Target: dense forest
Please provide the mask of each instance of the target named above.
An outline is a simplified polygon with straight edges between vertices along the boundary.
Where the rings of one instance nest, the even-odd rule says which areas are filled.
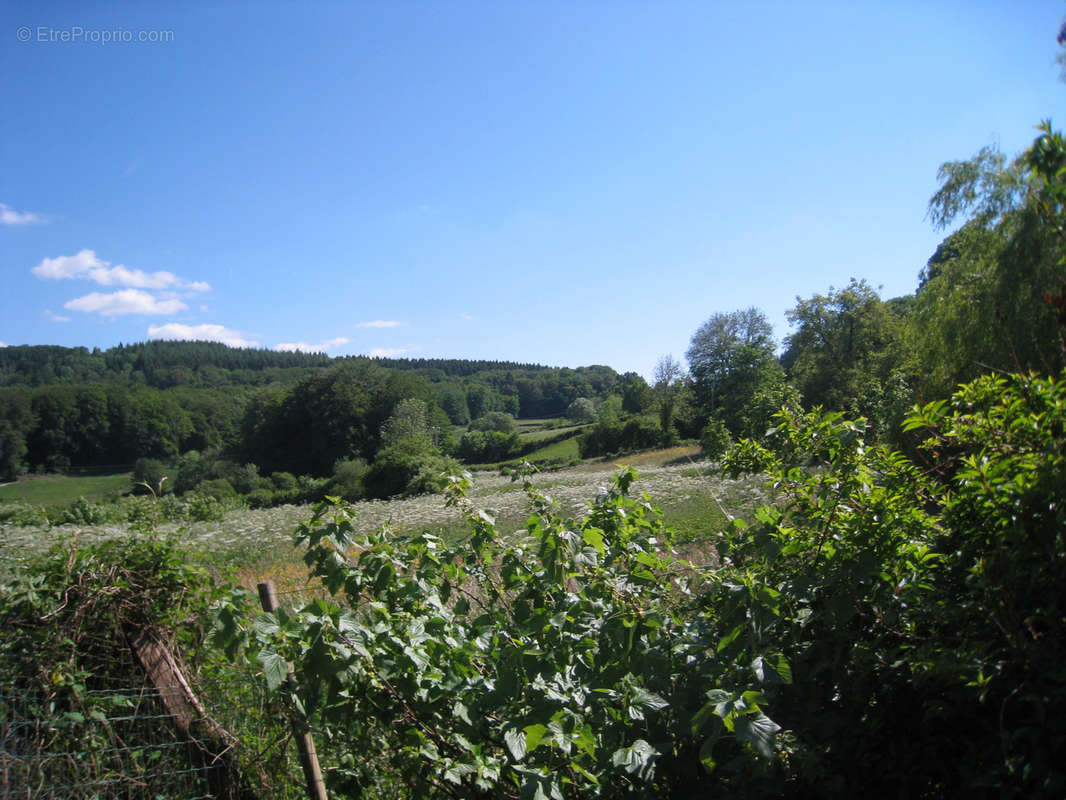
[[[440,438],[447,440],[452,425],[466,425],[493,412],[526,417],[561,417],[576,398],[607,398],[624,379],[608,367],[595,366],[573,369],[490,361],[368,359],[231,348],[218,343],[157,341],[102,350],[48,346],[0,347],[0,478],[9,478],[25,471],[61,471],[71,468],[127,466],[140,458],[171,460],[190,451],[218,450],[228,457],[257,464],[265,470],[327,475],[339,458],[372,458],[379,449],[381,428],[403,399],[424,401]]]

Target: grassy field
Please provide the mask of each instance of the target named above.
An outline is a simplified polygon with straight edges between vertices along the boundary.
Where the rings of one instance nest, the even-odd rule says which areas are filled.
[[[756,507],[771,499],[759,478],[729,480],[717,476],[709,463],[690,461],[696,448],[669,448],[617,459],[584,463],[575,467],[538,473],[531,478],[538,489],[552,497],[564,514],[577,518],[587,510],[598,489],[608,484],[620,464],[637,466],[639,477],[631,489],[635,495],[647,493],[673,530],[686,555],[695,558],[710,557],[717,532],[727,524],[729,516],[750,517]],[[157,530],[176,534],[198,559],[222,572],[235,571],[244,585],[252,588],[257,581],[272,577],[284,592],[304,592],[306,569],[292,543],[293,530],[311,514],[311,506],[283,506],[272,509],[229,511],[221,522],[163,523]],[[355,504],[357,530],[374,530],[386,525],[397,535],[412,535],[428,529],[449,538],[464,535],[467,530],[457,510],[446,507],[440,495],[426,495],[385,501],[363,501]],[[129,535],[129,529],[123,525],[91,526],[18,527],[7,525],[0,537],[0,573],[19,568],[25,558],[65,538],[82,542]],[[494,470],[475,473],[470,502],[494,514],[501,537],[520,536],[530,507],[520,484]],[[122,487],[128,485],[128,476],[109,476],[123,478]],[[92,485],[78,484],[83,491]]]
[[[531,462],[546,461],[558,461],[564,463],[568,463],[580,457],[578,442],[576,436],[543,446],[525,455],[523,459]]]
[[[576,425],[565,425],[553,428],[545,429],[534,429],[525,431],[519,428],[520,437],[524,443],[533,443],[558,437],[568,433],[575,435],[588,426],[583,424]]]
[[[102,500],[115,493],[122,494],[129,490],[131,483],[131,473],[126,472],[107,475],[81,476],[50,475],[25,477],[18,482],[0,486],[0,502],[23,502],[46,505],[66,503],[80,496],[90,500]]]

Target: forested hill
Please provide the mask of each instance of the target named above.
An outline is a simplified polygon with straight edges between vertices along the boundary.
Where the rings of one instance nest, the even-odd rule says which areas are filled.
[[[394,360],[232,348],[219,343],[154,341],[102,350],[53,346],[15,346],[0,348],[0,480],[25,471],[128,464],[141,457],[172,459],[190,450],[221,450],[235,458],[279,469],[326,473],[339,457],[374,457],[380,428],[401,400],[414,398],[427,404],[441,432],[494,411],[524,417],[558,417],[579,397],[601,400],[621,390],[622,381],[640,376],[621,376],[609,367],[556,368],[511,362],[416,359]],[[315,442],[313,459],[308,460],[308,442]]]
[[[505,371],[520,371],[527,372],[556,369],[545,365],[504,361],[455,359],[412,359],[408,358],[396,359],[378,357],[373,359],[376,364],[389,368],[418,371],[430,376],[435,373],[450,377],[467,377],[480,372]],[[583,369],[607,369],[613,372],[609,367],[593,367]]]
[[[218,342],[202,341],[149,341],[144,343],[122,344],[106,350],[48,345],[25,345],[0,348],[0,386],[37,386],[63,384],[105,383],[138,384],[159,388],[169,388],[177,386],[216,387],[231,385],[262,385],[295,381],[309,369],[328,367],[339,362],[370,361],[384,368],[418,372],[431,381],[457,377],[469,377],[482,373],[525,373],[558,371],[558,368],[538,364],[491,360],[407,358],[397,359],[357,356],[331,357],[322,353],[285,352],[253,348],[234,348]],[[614,369],[604,366],[590,366],[577,370],[615,377]]]
[[[63,384],[105,383],[140,384],[160,388],[191,386],[259,385],[296,378],[308,368],[329,366],[334,360],[325,355],[246,348],[232,348],[220,343],[204,341],[151,341],[143,343],[120,345],[106,350],[46,345],[0,347],[0,386],[35,386]]]

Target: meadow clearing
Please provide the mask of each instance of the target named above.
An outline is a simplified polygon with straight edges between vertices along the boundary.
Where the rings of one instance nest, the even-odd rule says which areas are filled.
[[[699,460],[696,448],[679,447],[534,474],[532,483],[557,503],[564,514],[577,517],[585,513],[599,489],[607,485],[620,466],[634,466],[640,474],[632,489],[634,495],[646,494],[684,543],[707,541],[728,522],[728,516],[747,516],[768,497],[760,479],[746,478],[732,480],[719,476],[713,463]],[[198,522],[163,522],[152,527],[159,533],[173,534],[200,559],[222,572],[235,570],[238,581],[250,588],[265,578],[275,579],[282,591],[296,591],[303,585],[306,573],[301,556],[292,546],[293,531],[311,515],[311,505],[287,505],[258,510],[242,509],[227,512],[222,520]],[[399,537],[430,530],[449,536],[462,536],[465,529],[458,510],[446,506],[442,495],[422,495],[388,500],[366,500],[354,504],[357,528],[367,532],[386,526]],[[27,559],[62,540],[92,541],[131,535],[130,525],[64,525],[24,527],[5,525],[0,536],[0,567],[5,571],[17,570]],[[530,508],[521,483],[497,471],[476,471],[469,497],[473,504],[493,514],[504,537],[521,529]]]

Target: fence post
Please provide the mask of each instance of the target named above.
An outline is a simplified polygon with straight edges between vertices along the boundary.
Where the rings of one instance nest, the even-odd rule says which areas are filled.
[[[309,795],[312,800],[328,800],[312,736],[297,720],[293,718],[292,726]],[[266,612],[273,612],[277,606],[274,582],[269,580],[257,585],[261,605]],[[289,662],[288,673],[288,680],[291,686],[295,687],[295,674],[293,665]]]

